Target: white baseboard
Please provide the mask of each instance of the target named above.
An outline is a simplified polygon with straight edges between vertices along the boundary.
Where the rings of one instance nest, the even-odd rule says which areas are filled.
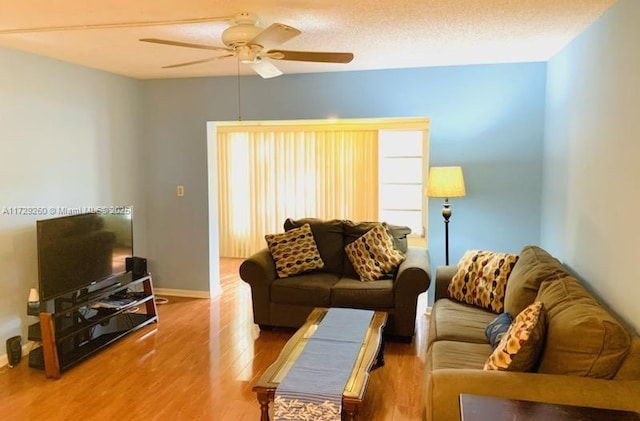
[[[34,348],[35,348],[36,343],[32,341],[27,341],[26,343],[22,345],[22,357],[21,363],[25,362],[25,357],[27,357],[26,361],[27,361],[26,363],[28,363],[28,356],[29,352]],[[8,365],[8,356],[5,352],[5,354],[0,355],[0,368],[4,367],[4,366]]]
[[[211,295],[210,291],[184,290],[177,289],[159,288],[154,288],[154,294],[157,296],[170,296],[191,298],[195,298],[210,299]]]

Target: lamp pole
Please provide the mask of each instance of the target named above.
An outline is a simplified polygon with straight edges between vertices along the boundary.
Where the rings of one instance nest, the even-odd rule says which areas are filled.
[[[448,267],[449,264],[449,220],[451,216],[452,212],[450,207],[450,203],[448,202],[448,198],[445,198],[445,201],[443,205],[442,214],[444,219],[445,229],[445,258],[446,258],[445,262]]]

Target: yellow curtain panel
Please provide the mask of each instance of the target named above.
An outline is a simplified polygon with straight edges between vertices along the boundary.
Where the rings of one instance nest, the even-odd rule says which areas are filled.
[[[356,221],[373,221],[378,219],[378,130],[350,128],[336,130],[335,126],[327,125],[327,129],[317,126],[303,130],[298,127],[266,127],[243,131],[241,127],[231,130],[219,131],[217,136],[218,158],[220,255],[227,257],[247,257],[266,246],[264,235],[283,231],[283,223],[286,218],[315,217],[325,219],[350,219]]]

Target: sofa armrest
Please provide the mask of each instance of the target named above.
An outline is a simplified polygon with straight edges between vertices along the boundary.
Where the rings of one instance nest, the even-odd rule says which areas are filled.
[[[448,286],[451,280],[457,271],[457,265],[451,265],[447,266],[441,266],[437,267],[436,272],[435,278],[436,283],[435,288],[435,295],[434,300],[448,297]]]
[[[246,259],[240,266],[240,275],[243,280],[253,286],[264,283],[269,283],[277,278],[277,274],[274,261],[268,248],[264,248]]]
[[[409,247],[406,253],[406,260],[399,266],[394,283],[395,305],[395,333],[400,336],[411,337],[414,335],[417,300],[418,295],[424,292],[429,288],[431,281],[430,259],[428,250],[417,247]]]
[[[246,282],[251,286],[252,299],[254,322],[261,325],[268,325],[271,323],[270,318],[270,284],[277,278],[277,274],[274,261],[268,248],[264,248],[246,259],[241,265],[239,270],[241,279]]]
[[[430,257],[427,249],[416,247],[408,247],[406,254],[406,258],[398,268],[395,280],[395,285],[396,293],[400,291],[404,293],[409,293],[416,296],[427,290],[430,285],[431,280]]]
[[[433,371],[427,375],[423,408],[423,419],[430,421],[456,421],[460,420],[459,395],[464,393],[519,400],[632,411],[640,412],[640,381],[634,380],[629,381],[596,379],[576,376],[463,369],[442,369]]]

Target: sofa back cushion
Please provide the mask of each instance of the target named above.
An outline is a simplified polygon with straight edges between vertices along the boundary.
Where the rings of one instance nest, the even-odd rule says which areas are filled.
[[[566,276],[568,273],[561,263],[541,248],[536,246],[525,246],[520,252],[518,260],[511,273],[506,287],[504,303],[504,311],[512,315],[516,315],[533,302],[537,294],[541,283],[548,280],[557,279]]]
[[[317,248],[324,263],[324,271],[339,274],[343,274],[344,248],[344,235],[343,222],[340,220],[324,220],[313,218],[308,218],[296,220],[289,218],[284,223],[285,232],[300,227],[307,223],[310,225]]]
[[[640,337],[637,333],[632,335],[632,338],[629,352],[615,375],[614,379],[619,380],[640,380]],[[629,326],[628,331],[634,331]]]
[[[347,246],[368,232],[380,222],[355,222],[348,220],[344,220],[344,246]],[[391,225],[383,222],[382,224],[392,238],[394,248],[402,253],[406,253],[408,248],[407,241],[407,237],[411,232],[410,227]],[[345,276],[358,279],[359,275],[354,268],[348,256],[344,254],[343,271]]]
[[[535,300],[542,302],[547,313],[547,335],[538,369],[540,373],[560,374],[609,379],[614,377],[630,349],[631,337],[628,331],[594,299],[592,295],[573,276],[567,275],[565,278],[543,282]]]

